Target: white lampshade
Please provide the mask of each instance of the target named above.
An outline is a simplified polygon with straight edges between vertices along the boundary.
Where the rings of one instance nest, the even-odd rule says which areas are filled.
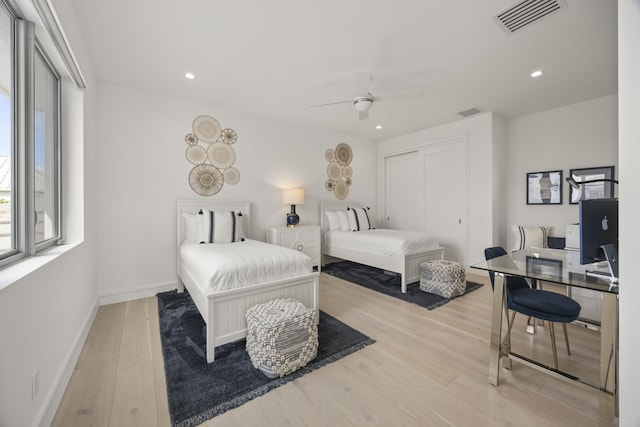
[[[282,203],[290,205],[300,205],[304,203],[304,189],[282,189]]]

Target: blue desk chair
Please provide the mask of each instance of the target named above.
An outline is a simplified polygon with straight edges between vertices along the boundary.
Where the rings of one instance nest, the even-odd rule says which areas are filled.
[[[528,282],[524,278],[515,276],[506,276],[506,289],[507,303],[505,308],[508,320],[508,334],[510,334],[516,312],[548,322],[551,338],[555,369],[558,370],[557,354],[555,336],[554,323],[562,323],[568,355],[570,350],[566,324],[576,320],[581,310],[581,305],[569,297],[554,292],[531,288]],[[504,248],[500,247],[485,248],[485,257],[487,261],[507,254]],[[494,272],[489,272],[492,288],[494,287]],[[508,317],[508,310],[512,310],[512,316]]]

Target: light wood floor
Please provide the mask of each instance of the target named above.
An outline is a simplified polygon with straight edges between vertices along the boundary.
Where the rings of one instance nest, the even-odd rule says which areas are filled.
[[[379,294],[321,273],[321,309],[375,339],[376,343],[340,360],[308,374],[207,422],[203,426],[365,426],[614,426],[611,396],[586,386],[562,381],[515,363],[511,371],[501,369],[500,387],[488,384],[488,366],[491,296],[491,288],[486,278],[467,275],[468,279],[486,283],[482,288],[432,311]],[[148,298],[101,307],[54,420],[52,426],[170,426],[160,343],[156,298]],[[599,333],[580,326],[568,325],[572,356],[567,356],[559,327],[558,348],[560,368],[582,377],[598,378]],[[513,350],[551,364],[551,350],[547,327],[533,335],[525,334],[525,316],[517,316],[512,337]]]

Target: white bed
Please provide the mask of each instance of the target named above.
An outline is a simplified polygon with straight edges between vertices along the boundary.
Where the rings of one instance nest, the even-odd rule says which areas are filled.
[[[241,212],[242,227],[247,236],[250,222],[250,202],[191,200],[177,200],[177,257],[178,291],[182,292],[185,286],[206,323],[206,354],[208,364],[214,361],[216,347],[245,337],[247,332],[245,315],[247,308],[279,298],[294,298],[316,312],[316,321],[319,317],[319,273],[311,271],[311,259],[294,250],[249,239],[243,242],[227,243],[216,243],[201,245],[191,242],[185,242],[186,231],[184,225],[183,214],[196,214],[202,209],[218,212]],[[231,254],[231,258],[221,261],[217,267],[197,259],[209,256],[217,260],[216,250]],[[224,268],[217,277],[218,268]],[[283,264],[280,260],[290,258]],[[260,252],[265,256],[260,258]]]
[[[420,280],[420,264],[428,260],[443,259],[444,248],[439,245],[437,239],[427,233],[385,229],[375,230],[350,231],[330,230],[326,212],[345,210],[349,207],[354,208],[361,208],[361,203],[341,201],[321,202],[322,253],[327,256],[347,260],[401,274],[401,292],[407,292],[407,284]]]

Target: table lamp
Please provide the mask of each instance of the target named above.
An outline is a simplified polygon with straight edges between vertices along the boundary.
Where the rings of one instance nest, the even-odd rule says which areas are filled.
[[[296,227],[299,223],[299,217],[295,210],[295,206],[299,205],[304,203],[304,189],[283,189],[282,196],[282,203],[291,205],[291,212],[287,213],[287,227]]]

